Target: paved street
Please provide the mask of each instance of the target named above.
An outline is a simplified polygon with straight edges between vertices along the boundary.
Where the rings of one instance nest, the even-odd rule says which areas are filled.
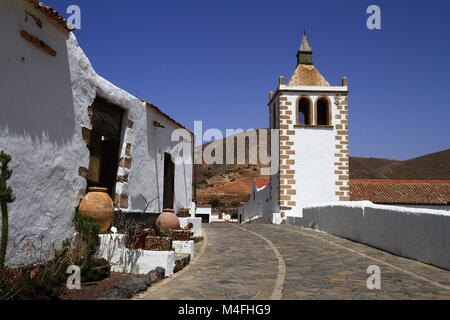
[[[271,225],[243,225],[213,224],[203,226],[206,238],[195,259],[187,269],[164,281],[136,298],[147,300],[192,300],[281,299],[285,300],[336,299],[450,299],[450,272],[411,260],[398,257],[376,249],[333,236],[288,225],[279,226]],[[366,285],[368,277],[367,268],[372,265],[381,267],[381,290],[369,290]]]

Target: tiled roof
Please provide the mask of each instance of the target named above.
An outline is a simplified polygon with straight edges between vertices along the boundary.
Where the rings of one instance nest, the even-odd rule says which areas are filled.
[[[450,204],[450,181],[420,180],[350,180],[350,195],[351,201],[359,201],[368,200],[377,204],[393,204],[416,205],[445,205]]]
[[[68,26],[66,19],[62,16],[55,10],[51,7],[46,5],[39,1],[35,0],[25,0],[28,2],[34,6],[34,7],[42,12],[48,17],[55,22],[61,26],[67,31],[73,31]]]
[[[270,178],[268,177],[259,177],[254,179],[254,182],[257,189],[260,189],[270,184]]]
[[[188,131],[191,135],[194,135],[190,130],[180,123],[175,120],[165,113],[155,105],[152,103],[144,99],[139,99],[143,102],[146,103],[147,106],[153,109],[164,117],[168,120],[173,123],[177,126]]]
[[[313,65],[299,64],[293,74],[289,82],[289,86],[330,86],[329,82],[327,81]]]

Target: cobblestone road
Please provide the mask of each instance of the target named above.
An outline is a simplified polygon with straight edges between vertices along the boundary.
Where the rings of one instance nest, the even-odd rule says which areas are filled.
[[[295,300],[328,299],[450,299],[450,272],[411,260],[398,257],[376,249],[333,236],[288,225],[281,226],[267,225],[241,225],[213,224],[203,226],[207,238],[196,259],[187,269],[164,281],[136,298],[146,300],[201,300],[272,299]],[[381,290],[369,290],[366,285],[368,277],[367,268],[372,265],[381,267]]]

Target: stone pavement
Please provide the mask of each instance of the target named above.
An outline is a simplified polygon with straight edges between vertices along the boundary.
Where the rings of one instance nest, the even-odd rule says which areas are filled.
[[[380,250],[330,235],[300,228],[295,226],[211,224],[202,226],[207,236],[204,245],[191,265],[172,278],[167,279],[135,298],[145,300],[239,300],[266,300],[273,299],[296,300],[337,299],[450,299],[450,271],[445,270],[393,255]],[[381,290],[368,290],[367,285],[367,268],[373,264],[381,268]]]

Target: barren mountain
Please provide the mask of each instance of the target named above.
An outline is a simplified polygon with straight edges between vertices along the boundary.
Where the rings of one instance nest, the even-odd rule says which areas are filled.
[[[350,173],[351,179],[389,179],[412,180],[450,180],[450,149],[439,152],[404,161],[388,159],[352,157],[350,160]],[[210,165],[204,164],[196,166],[196,175],[197,197],[200,203],[208,203],[209,200],[217,199],[223,203],[228,204],[235,201],[246,201],[251,191],[253,178],[260,176],[260,171],[261,165],[236,164],[234,165]],[[231,140],[240,136],[242,139],[242,134],[223,140],[217,140],[203,146],[203,151],[209,146],[217,146],[222,143],[225,151],[227,145]],[[248,164],[249,154],[256,154],[259,150],[259,144],[253,144],[247,140],[246,146],[247,152],[245,158]]]

